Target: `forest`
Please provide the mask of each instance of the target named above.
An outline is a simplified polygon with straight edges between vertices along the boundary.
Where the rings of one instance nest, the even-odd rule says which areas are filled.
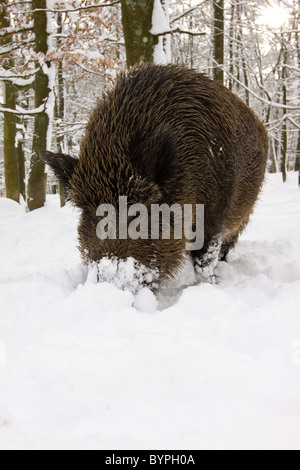
[[[191,458],[200,467],[199,450],[300,450],[300,208],[300,85],[300,0],[0,0],[0,450],[101,450],[99,464],[122,463],[123,450],[140,464],[155,451],[154,457],[175,454],[175,466]],[[184,204],[204,199],[205,223],[193,224],[189,214],[183,237],[196,234],[193,225],[200,225],[199,235],[209,233],[203,251],[182,246],[181,236],[149,240],[139,232],[125,239],[120,231],[106,242],[99,237],[99,219],[109,206],[101,204],[103,194],[111,200],[124,196],[133,207],[168,207],[169,199]],[[184,65],[187,69],[149,65],[140,70],[156,70],[137,81],[135,72],[126,74],[132,99],[124,100],[124,88],[113,85],[118,74],[141,62]],[[104,90],[107,98],[100,103],[87,126],[90,114]],[[190,103],[191,95],[199,105],[198,89],[204,91],[200,107]],[[223,90],[212,108],[213,89]],[[138,225],[129,212],[124,222]],[[184,217],[173,215],[172,228]],[[255,204],[249,188],[255,180]],[[124,156],[139,165],[127,167]],[[234,101],[246,114],[235,113]],[[181,72],[166,78],[169,69]],[[118,97],[116,108],[108,96]],[[174,139],[176,126],[184,129]],[[180,93],[174,92],[175,75]],[[238,218],[230,208],[239,207]],[[226,124],[234,121],[233,132]],[[239,96],[239,100],[219,83]],[[255,111],[257,119],[244,103]]]
[[[47,193],[60,192],[60,203],[64,205],[64,190],[49,171],[47,177],[44,164],[38,157],[38,150],[46,149],[78,156],[80,143],[89,115],[102,91],[113,84],[116,73],[140,62],[173,63],[185,65],[205,74],[228,87],[254,110],[266,126],[269,136],[269,153],[268,172],[281,172],[284,183],[288,171],[300,171],[299,83],[300,61],[300,0],[262,0],[256,1],[230,0],[104,0],[100,3],[89,0],[59,1],[51,0],[0,1],[0,194],[16,201],[25,201],[28,209],[32,210],[43,206]]]

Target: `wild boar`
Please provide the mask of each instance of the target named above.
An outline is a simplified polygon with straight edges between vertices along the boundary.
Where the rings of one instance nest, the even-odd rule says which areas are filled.
[[[156,273],[155,285],[162,285],[178,272],[187,256],[191,256],[197,272],[201,275],[208,266],[215,266],[218,259],[224,260],[248,222],[263,181],[268,151],[268,138],[264,127],[252,110],[240,99],[226,88],[197,72],[180,66],[144,64],[119,75],[112,90],[105,91],[91,115],[81,142],[79,158],[43,151],[39,155],[51,167],[58,178],[66,187],[70,200],[82,210],[78,231],[80,248],[84,261],[100,263],[104,258],[114,258],[118,260],[135,259],[136,266],[143,265],[142,283],[151,284],[154,280],[146,274],[148,270]],[[181,208],[188,204],[194,206],[189,220],[185,223],[194,234],[197,221],[195,207],[203,204],[204,210],[203,244],[196,249],[187,248],[187,235],[174,236],[175,215],[169,219],[170,237],[163,237],[161,219],[158,238],[151,237],[150,224],[146,225],[146,236],[134,237],[120,236],[120,222],[114,221],[115,236],[99,237],[99,206],[105,204],[116,208],[116,215],[120,214],[119,197],[126,198],[127,205],[142,204],[150,212],[151,207],[164,204]],[[131,214],[126,223],[133,220]]]

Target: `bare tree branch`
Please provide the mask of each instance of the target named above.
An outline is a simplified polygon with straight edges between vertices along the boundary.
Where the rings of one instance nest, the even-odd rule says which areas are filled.
[[[300,69],[298,67],[286,64],[284,64],[282,65],[286,68],[294,71],[298,74],[300,74]]]
[[[88,73],[96,75],[103,77],[105,77],[107,76],[103,73],[98,72],[88,69],[80,64],[78,63],[74,63],[74,65],[75,65],[81,69],[82,70]]]
[[[272,101],[270,101],[258,95],[252,90],[234,76],[229,72],[225,70],[225,72],[231,79],[237,83],[246,90],[253,96],[260,101],[269,105],[276,108],[290,110],[299,110],[300,108],[300,104],[299,106],[285,105]]]
[[[281,117],[281,118],[274,121],[272,121],[266,124],[267,128],[268,126],[268,131],[277,130],[285,120],[287,120],[291,122],[297,129],[300,129],[300,125],[296,123],[294,119],[292,118],[299,117],[299,115],[296,115],[292,116],[288,114],[286,114]]]
[[[300,125],[296,123],[292,117],[288,115],[287,116],[287,120],[288,120],[298,129],[300,129]]]
[[[154,34],[152,35],[155,36],[163,36],[169,34],[179,33],[184,34],[188,34],[192,36],[199,36],[206,35],[206,32],[200,32],[189,30],[185,30],[179,27],[178,28],[166,30],[160,33]]]

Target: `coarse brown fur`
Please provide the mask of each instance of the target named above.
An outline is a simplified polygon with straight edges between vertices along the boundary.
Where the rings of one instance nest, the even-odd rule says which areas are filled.
[[[201,250],[190,252],[196,264],[200,264],[212,240],[217,236],[222,238],[220,257],[224,258],[229,250],[236,242],[240,233],[245,227],[252,211],[263,181],[267,157],[268,139],[264,127],[254,113],[232,92],[203,75],[182,67],[172,65],[162,66],[149,64],[133,68],[127,73],[120,74],[113,89],[105,93],[92,113],[81,143],[80,156],[78,160],[71,157],[42,152],[41,157],[51,166],[58,177],[66,184],[71,201],[83,210],[79,230],[80,249],[93,261],[98,261],[106,255],[124,259],[130,256],[147,266],[158,268],[161,282],[174,275],[180,268],[185,254],[185,240],[130,240],[99,240],[96,235],[96,226],[99,220],[95,213],[100,203],[117,205],[119,196],[124,195],[128,197],[128,203],[142,203],[150,207],[152,203],[181,204],[205,204],[204,246]]]

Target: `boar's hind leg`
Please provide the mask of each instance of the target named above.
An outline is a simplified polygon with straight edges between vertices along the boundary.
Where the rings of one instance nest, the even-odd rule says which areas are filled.
[[[214,270],[218,262],[220,254],[222,243],[222,239],[220,235],[218,235],[211,238],[209,242],[199,251],[190,252],[193,258],[196,275],[198,281],[205,281],[210,283],[215,284],[216,280]]]
[[[230,250],[234,247],[238,240],[239,236],[247,226],[252,209],[252,205],[250,208],[248,206],[244,211],[245,214],[241,221],[237,219],[241,216],[235,217],[232,213],[232,216],[228,220],[227,224],[232,230],[225,230],[219,255],[219,261],[227,261],[227,256]]]
[[[238,233],[235,235],[229,240],[222,243],[219,255],[219,261],[227,261],[227,256],[229,252],[235,245],[238,239],[239,235],[239,233]]]

